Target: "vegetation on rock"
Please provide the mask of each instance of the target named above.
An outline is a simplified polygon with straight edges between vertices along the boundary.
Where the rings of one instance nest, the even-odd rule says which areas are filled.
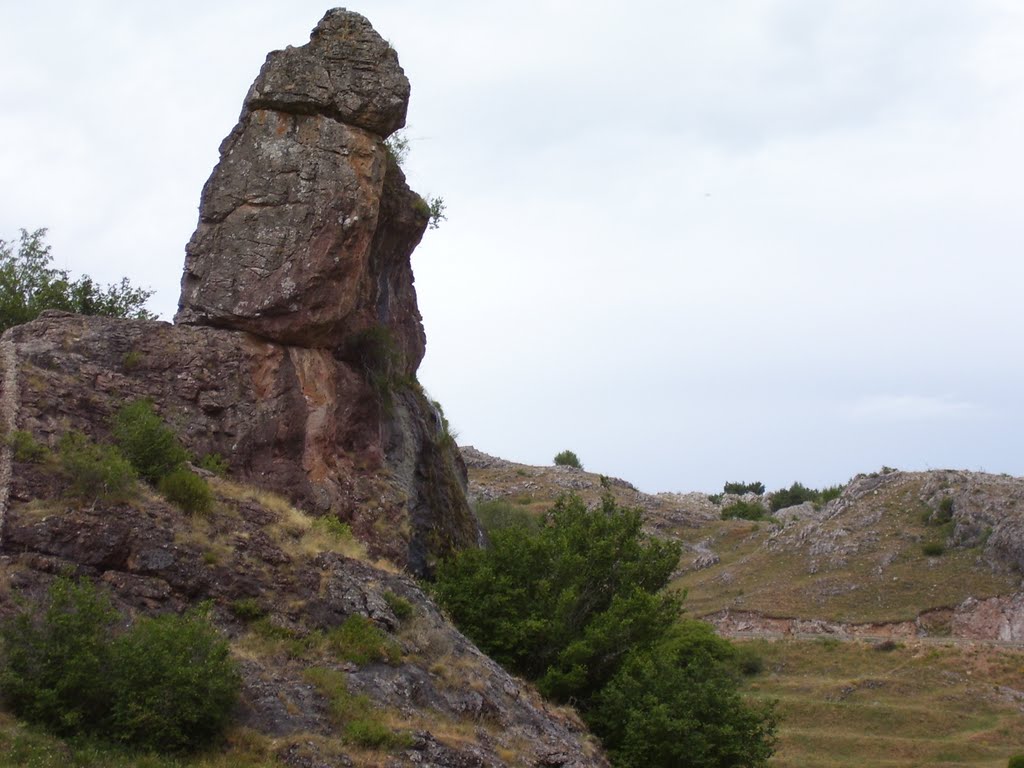
[[[728,494],[743,495],[748,493],[752,493],[756,495],[763,495],[765,491],[765,486],[761,481],[751,482],[752,483],[734,482],[726,482],[723,487],[723,493]]]
[[[583,470],[583,466],[576,454],[570,450],[564,450],[555,455],[553,462],[556,466],[565,466]]]
[[[621,508],[608,496],[596,509],[588,509],[579,496],[561,496],[538,530],[515,524],[495,531],[488,549],[467,550],[442,563],[437,572],[436,593],[455,621],[482,649],[505,666],[534,680],[545,695],[560,701],[573,701],[622,766],[734,765],[731,756],[743,752],[751,757],[744,765],[759,766],[771,755],[775,722],[771,708],[752,709],[744,705],[737,690],[736,661],[728,643],[717,639],[706,626],[689,621],[679,626],[680,598],[663,590],[679,560],[678,544],[644,537],[640,511]],[[685,742],[690,739],[705,745],[693,753],[693,763],[676,750],[659,747],[664,742]],[[650,685],[649,677],[663,675],[666,685]],[[640,746],[656,734],[658,742],[645,751]]]
[[[224,730],[237,697],[239,677],[225,641],[218,636],[202,607],[182,616],[172,615],[138,619],[130,629],[117,635],[114,628],[121,619],[107,598],[87,580],[76,582],[61,576],[54,581],[43,606],[27,609],[0,625],[3,653],[0,662],[0,684],[5,702],[18,716],[60,735],[88,736],[141,749],[185,751],[204,746]]]
[[[16,251],[13,241],[0,240],[0,332],[10,327],[30,321],[47,309],[58,309],[85,315],[100,315],[144,319],[156,318],[144,306],[154,292],[132,286],[125,277],[119,283],[102,287],[87,276],[71,279],[67,271],[51,267],[50,246],[45,243],[46,229],[42,228],[31,232],[22,229]]]

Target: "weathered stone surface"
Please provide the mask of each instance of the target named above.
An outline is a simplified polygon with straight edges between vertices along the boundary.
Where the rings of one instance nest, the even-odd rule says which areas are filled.
[[[407,187],[403,174],[380,138],[402,124],[409,87],[395,55],[360,15],[338,10],[327,13],[307,46],[272,53],[247,98],[239,122],[221,146],[221,159],[203,190],[198,228],[189,242],[176,323],[241,329],[284,344],[352,350],[366,332],[385,328],[398,353],[397,368],[406,375],[416,371],[425,347],[408,258],[422,236],[428,217],[425,203]]]
[[[386,137],[404,125],[410,88],[395,51],[373,28],[365,17],[342,8],[330,9],[312,32],[309,43],[301,47],[271,52],[245,100],[246,107],[252,110],[265,109],[302,114],[318,114]]]
[[[146,321],[131,321],[48,312],[37,321],[11,329],[7,337],[16,375],[17,428],[26,430],[51,447],[72,428],[101,439],[108,434],[111,418],[125,402],[148,397],[195,457],[217,452],[227,460],[233,478],[279,493],[315,515],[331,514],[345,520],[376,551],[420,573],[445,552],[477,542],[476,524],[463,495],[461,459],[445,445],[429,404],[418,390],[405,388],[382,393],[368,383],[363,373],[326,350],[286,347],[243,333]]]

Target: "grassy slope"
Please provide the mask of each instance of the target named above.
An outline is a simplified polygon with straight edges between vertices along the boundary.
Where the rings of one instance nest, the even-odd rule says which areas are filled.
[[[755,697],[778,700],[781,722],[778,753],[772,764],[778,768],[965,766],[1004,768],[1010,755],[1024,752],[1024,649],[918,643],[882,652],[865,643],[828,640],[744,640],[765,659],[765,673],[751,679],[749,689]],[[782,532],[772,522],[698,520],[691,514],[683,525],[664,524],[672,515],[653,514],[660,530],[691,544],[703,543],[720,557],[718,565],[681,574],[674,585],[687,590],[686,607],[691,616],[707,615],[727,607],[778,616],[812,618],[859,623],[909,620],[930,609],[957,605],[969,596],[984,597],[1011,593],[1020,588],[1020,574],[991,568],[982,557],[982,548],[949,549],[939,557],[925,557],[922,545],[947,538],[948,528],[926,524],[919,478],[909,477],[822,525],[788,520],[782,511]],[[470,471],[470,480],[494,491],[508,490],[508,499],[539,515],[561,490],[546,468],[517,466]],[[831,554],[813,546],[823,540],[836,542]],[[582,496],[595,501],[602,489],[588,488]],[[629,494],[619,492],[619,503],[630,504]],[[531,488],[524,494],[523,480],[529,478]]]
[[[698,617],[726,608],[754,611],[773,616],[814,618],[855,623],[907,621],[930,609],[956,606],[969,596],[980,598],[1013,593],[1020,585],[1020,573],[992,568],[982,557],[982,548],[949,548],[939,557],[925,557],[921,548],[928,542],[944,543],[949,532],[948,527],[930,525],[924,521],[930,510],[919,500],[920,480],[912,477],[905,482],[882,490],[879,496],[855,502],[847,511],[822,523],[785,521],[785,509],[780,512],[785,527],[777,533],[777,526],[767,522],[719,521],[695,530],[682,528],[675,532],[682,540],[705,541],[722,560],[707,569],[686,572],[674,584],[688,591],[687,607]],[[833,543],[823,552],[817,549],[822,541]]]
[[[867,644],[804,640],[772,642],[747,641],[765,659],[765,672],[753,680],[751,688],[755,696],[778,700],[782,718],[778,753],[772,764],[778,768],[878,766],[909,768],[916,766],[1005,766],[1009,755],[1024,751],[1024,649],[915,645],[882,652]]]

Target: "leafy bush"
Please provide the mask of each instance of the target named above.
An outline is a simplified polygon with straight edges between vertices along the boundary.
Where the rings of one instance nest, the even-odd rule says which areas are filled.
[[[555,455],[553,461],[556,466],[563,466],[572,467],[578,469],[584,469],[577,455],[572,450],[564,450]]]
[[[399,663],[401,656],[401,651],[397,644],[369,619],[359,614],[352,614],[342,624],[329,632],[326,639],[329,649],[338,657],[360,665],[381,661],[392,664]]]
[[[175,435],[155,412],[149,400],[137,400],[122,407],[115,417],[112,430],[115,442],[129,462],[144,479],[155,485],[162,478],[183,466],[189,456]]]
[[[93,732],[103,726],[108,714],[109,671],[111,667],[111,631],[117,616],[108,599],[88,581],[76,582],[61,576],[52,585],[41,614],[26,609],[0,625],[0,638],[3,642],[3,657],[0,666],[0,690],[6,703],[19,717],[62,735]]]
[[[166,475],[159,480],[158,489],[161,495],[187,513],[192,514],[204,514],[212,508],[213,496],[208,484],[203,478],[184,468],[179,468]]]
[[[725,483],[723,489],[723,493],[728,494],[743,495],[747,493],[752,493],[756,495],[763,495],[765,491],[765,485],[761,482],[757,481],[752,483],[730,482]]]
[[[497,499],[489,501],[479,502],[473,507],[483,530],[490,534],[503,529],[514,527],[522,527],[528,530],[537,530],[539,523],[537,516],[531,514],[520,506],[501,499]]]
[[[322,531],[331,538],[337,541],[348,541],[353,539],[353,534],[350,525],[342,521],[334,515],[326,515],[316,519],[313,524],[318,529]]]
[[[764,507],[760,503],[740,500],[723,508],[721,514],[721,519],[740,519],[753,521],[762,520],[767,517]]]
[[[212,452],[202,457],[199,462],[198,466],[220,477],[227,475],[229,468],[228,462],[220,453]]]
[[[533,532],[518,526],[494,532],[490,548],[465,550],[438,566],[434,591],[461,629],[492,657],[511,669],[539,681],[542,690],[558,699],[586,699],[609,678],[621,657],[621,649],[651,643],[675,621],[679,611],[679,599],[659,593],[678,563],[679,544],[643,537],[640,511],[620,508],[607,496],[600,507],[590,511],[578,496],[562,496],[548,513],[547,524]]]
[[[781,489],[771,494],[770,501],[770,509],[774,512],[787,507],[794,506],[807,502],[816,502],[818,499],[818,493],[814,489],[810,489],[798,482],[794,482],[789,489]]]
[[[12,241],[0,240],[0,332],[10,327],[30,321],[47,309],[58,309],[86,315],[103,315],[115,317],[154,318],[144,307],[153,291],[133,287],[125,277],[120,283],[102,287],[96,284],[86,275],[72,281],[67,271],[51,267],[50,247],[44,243],[46,229],[38,229],[30,233],[22,229],[16,254]]]
[[[11,446],[14,459],[19,462],[32,463],[37,463],[42,461],[48,453],[47,447],[36,440],[29,431],[17,430],[10,433],[7,438],[7,443]]]
[[[928,557],[935,557],[943,555],[945,551],[945,547],[942,543],[936,542],[927,542],[922,547],[922,553]]]
[[[81,432],[72,432],[63,436],[59,445],[59,459],[61,470],[69,484],[68,495],[84,502],[127,500],[134,494],[136,475],[132,466],[117,450],[110,446],[94,444]]]
[[[937,512],[933,515],[932,520],[936,525],[943,525],[949,522],[953,519],[954,501],[952,497],[944,497],[939,503]]]
[[[1024,768],[1024,754],[1019,754],[1010,757],[1009,759],[1007,768]]]
[[[738,694],[732,672],[732,651],[728,643],[715,635],[710,626],[694,621],[683,621],[655,647],[632,650],[609,684],[599,693],[587,720],[602,738],[616,768],[685,767],[716,768],[720,766],[766,766],[774,750],[777,719],[772,705],[748,706]]]
[[[241,598],[233,601],[228,607],[232,614],[239,619],[246,622],[255,621],[264,617],[267,612],[256,598]]]
[[[371,749],[387,749],[409,747],[413,741],[408,734],[396,734],[378,720],[368,716],[364,716],[353,720],[346,724],[343,731],[345,741],[358,746]]]
[[[226,725],[241,683],[226,642],[219,638],[209,621],[208,611],[139,619],[131,629],[116,637],[113,630],[119,617],[107,598],[87,580],[76,583],[63,576],[53,582],[41,611],[26,610],[0,625],[3,653],[0,669],[0,688],[7,704],[20,717],[65,736],[83,735],[142,749],[177,750],[193,749],[209,743]]]
[[[227,725],[238,694],[240,678],[225,641],[219,637],[210,623],[208,609],[189,612],[183,616],[171,615],[139,619],[130,631],[115,640],[112,647],[110,734],[116,741],[151,750],[186,751],[210,743]]]
[[[795,506],[807,502],[811,502],[818,507],[840,496],[845,486],[841,485],[830,486],[822,490],[818,490],[807,487],[795,481],[789,489],[781,489],[771,494],[769,504],[772,512],[791,506]]]
[[[386,591],[383,596],[385,601],[396,617],[401,621],[409,618],[413,615],[414,609],[412,603],[391,591]]]

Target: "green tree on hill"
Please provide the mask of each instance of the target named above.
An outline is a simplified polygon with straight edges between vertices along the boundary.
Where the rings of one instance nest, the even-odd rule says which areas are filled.
[[[774,751],[775,716],[771,707],[751,707],[744,702],[738,690],[739,659],[733,647],[704,623],[680,620],[680,599],[664,590],[681,556],[679,544],[644,536],[640,510],[620,508],[610,496],[592,510],[576,495],[560,497],[538,527],[513,524],[493,532],[489,548],[463,551],[441,564],[436,573],[435,593],[461,629],[501,664],[534,680],[549,699],[574,702],[610,752],[617,768],[667,768],[704,767],[761,768]]]
[[[43,242],[47,229],[38,229],[31,233],[23,229],[18,243],[0,239],[0,332],[33,319],[46,309],[58,309],[81,314],[142,319],[152,319],[156,316],[146,310],[145,305],[154,292],[132,286],[126,277],[116,284],[101,286],[86,275],[72,280],[67,271],[51,267],[50,246]]]

